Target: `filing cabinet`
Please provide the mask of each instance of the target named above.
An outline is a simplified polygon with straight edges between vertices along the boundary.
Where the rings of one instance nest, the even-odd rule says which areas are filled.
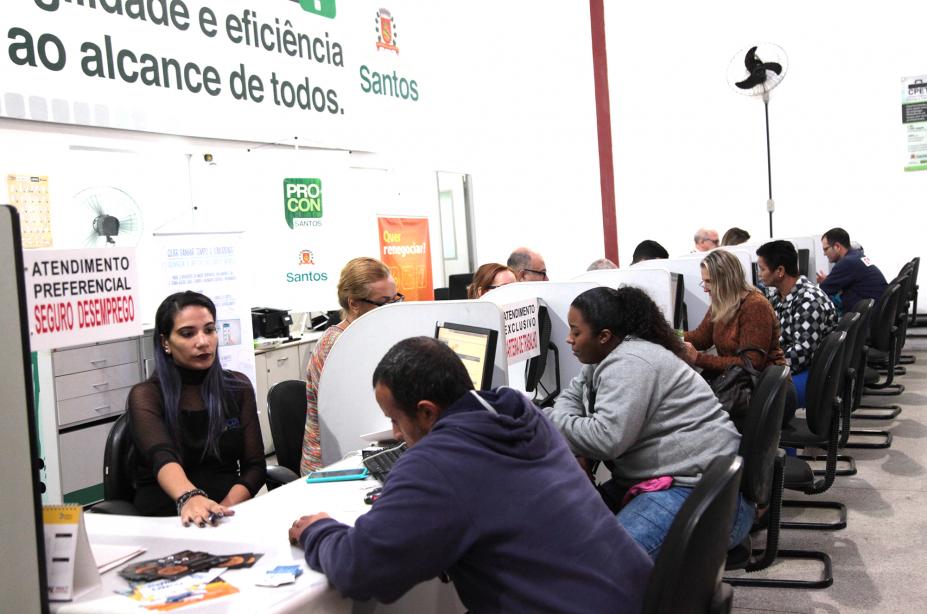
[[[54,350],[51,357],[54,384],[61,490],[65,502],[90,503],[102,498],[103,453],[106,439],[113,422],[125,411],[125,404],[131,387],[142,380],[140,357],[140,340],[138,337]]]

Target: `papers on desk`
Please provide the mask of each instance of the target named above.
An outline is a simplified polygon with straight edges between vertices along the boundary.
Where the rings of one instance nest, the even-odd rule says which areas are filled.
[[[207,571],[194,573],[175,580],[160,580],[136,585],[133,592],[129,596],[149,610],[164,611],[176,609],[193,603],[197,603],[231,594],[238,593],[238,589],[222,580],[221,575],[227,570],[223,568],[215,568]]]
[[[99,573],[102,574],[117,567],[126,562],[145,552],[145,548],[138,546],[126,546],[95,544],[91,544],[92,553]]]
[[[360,435],[361,439],[372,443],[376,443],[382,441],[387,441],[394,440],[395,438],[392,428],[388,428],[381,431],[377,431]]]

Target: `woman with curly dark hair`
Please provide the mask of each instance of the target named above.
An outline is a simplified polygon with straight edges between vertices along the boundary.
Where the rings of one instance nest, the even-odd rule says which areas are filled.
[[[613,477],[599,489],[616,514],[619,522],[653,558],[657,555],[674,517],[710,462],[719,455],[737,454],[740,436],[707,383],[681,359],[686,349],[652,299],[641,289],[630,287],[615,289],[600,287],[583,292],[572,303],[568,314],[569,332],[567,340],[584,368],[546,413],[579,457],[605,462]],[[751,506],[741,496],[729,544],[739,544],[749,531],[755,513]]]

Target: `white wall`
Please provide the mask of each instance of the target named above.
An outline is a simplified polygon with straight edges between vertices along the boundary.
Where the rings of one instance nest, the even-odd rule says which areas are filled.
[[[652,3],[605,3],[616,176],[617,218],[622,262],[628,262],[635,244],[646,237],[660,241],[673,255],[692,249],[691,236],[700,225],[715,227],[722,233],[730,226],[742,226],[755,237],[767,237],[765,133],[762,102],[736,94],[726,83],[727,65],[738,50],[763,41],[775,42],[788,52],[789,66],[785,81],[773,92],[770,106],[773,194],[776,201],[775,232],[779,237],[819,234],[833,226],[843,226],[890,279],[903,263],[922,252],[927,172],[903,173],[905,141],[901,123],[901,78],[927,74],[927,38],[914,34],[914,25],[927,20],[927,5],[911,1],[880,5],[826,1],[809,3],[790,0],[766,6],[727,1],[707,4],[671,1]]]

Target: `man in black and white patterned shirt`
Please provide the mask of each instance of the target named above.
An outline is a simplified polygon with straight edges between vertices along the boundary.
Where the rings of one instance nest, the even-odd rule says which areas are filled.
[[[805,391],[811,359],[816,348],[837,323],[836,311],[830,297],[798,271],[798,253],[790,241],[778,240],[766,243],[757,249],[759,278],[767,288],[767,295],[779,319],[781,327],[780,342],[791,371],[798,398],[798,406],[803,407],[805,403]]]

